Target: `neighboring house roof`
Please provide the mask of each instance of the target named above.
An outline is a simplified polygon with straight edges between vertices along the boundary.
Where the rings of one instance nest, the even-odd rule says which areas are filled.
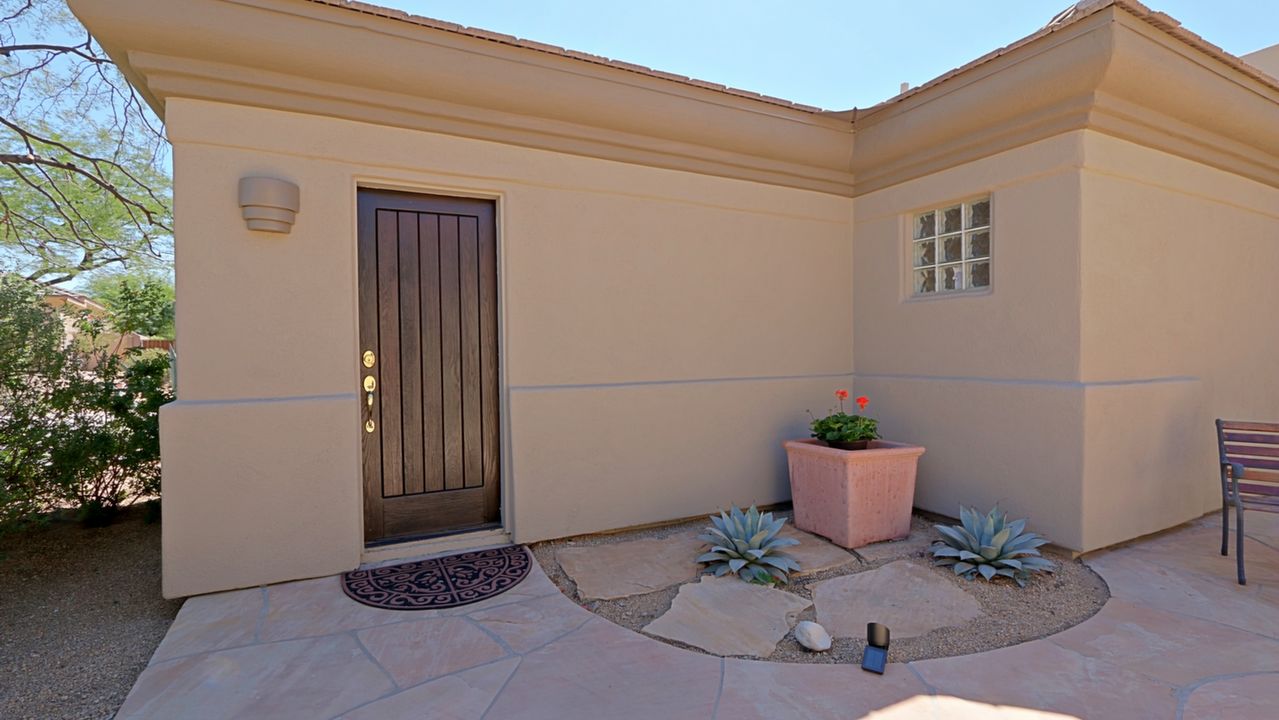
[[[86,310],[96,316],[103,316],[107,311],[106,307],[85,295],[55,287],[49,287],[46,292],[44,299],[47,304],[55,307],[63,305],[69,305],[80,310]]]
[[[1155,11],[1135,0],[1083,0],[1072,5],[1057,15],[1041,29],[1016,41],[889,99],[879,105],[897,102],[917,94],[1109,7],[1118,7],[1192,47],[1279,91],[1279,80],[1198,35],[1183,28],[1180,22],[1165,13]],[[416,15],[403,11],[351,0],[307,0],[312,2],[405,22],[421,26],[633,72],[653,77],[809,112],[822,113],[827,111],[816,107],[662,71],[639,65],[494,32]]]

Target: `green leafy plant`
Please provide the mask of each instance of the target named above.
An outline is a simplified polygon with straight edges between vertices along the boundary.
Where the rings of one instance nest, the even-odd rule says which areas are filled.
[[[831,443],[849,443],[879,439],[878,420],[859,414],[847,414],[844,410],[843,402],[847,399],[849,394],[847,390],[840,389],[834,393],[841,406],[839,412],[820,418],[813,418],[811,425],[812,437]],[[860,410],[864,410],[870,400],[865,396],[860,396],[854,399]]]
[[[89,282],[89,295],[107,308],[109,323],[116,332],[123,333],[135,332],[141,335],[174,339],[175,290],[167,277],[157,272],[146,270],[95,275]]]
[[[1050,541],[1034,533],[1025,532],[1026,519],[1007,522],[1007,513],[1001,512],[997,506],[984,516],[971,509],[961,506],[961,525],[950,526],[934,525],[944,540],[933,543],[931,550],[937,566],[951,566],[956,574],[971,580],[979,575],[988,581],[997,576],[1009,577],[1024,587],[1032,572],[1053,572],[1053,564],[1040,556],[1038,548]]]
[[[707,533],[698,537],[711,545],[711,550],[698,557],[696,562],[708,564],[708,569],[717,577],[733,572],[743,580],[764,584],[785,583],[789,581],[788,572],[800,570],[799,563],[780,549],[799,544],[798,540],[778,536],[786,518],[774,519],[772,513],[761,513],[753,505],[745,512],[734,506],[729,512],[710,516],[713,526],[705,529]]]
[[[86,524],[108,523],[118,507],[142,497],[158,495],[160,476],[158,429],[158,407],[172,398],[167,381],[168,356],[154,350],[132,350],[123,355],[112,354],[99,339],[103,323],[88,316],[57,311],[41,301],[42,290],[33,283],[12,275],[0,276],[0,531],[41,519],[43,514],[60,508],[76,508]]]

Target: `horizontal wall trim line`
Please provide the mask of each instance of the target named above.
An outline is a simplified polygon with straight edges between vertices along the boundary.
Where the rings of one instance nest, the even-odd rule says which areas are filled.
[[[885,379],[915,381],[955,382],[1072,388],[1107,387],[1198,382],[1202,379],[1194,376],[1170,376],[1121,380],[1079,381],[976,377],[966,376],[940,376],[882,373],[854,373],[854,379]]]
[[[336,394],[296,396],[265,398],[200,399],[194,400],[178,399],[166,405],[173,406],[181,405],[186,406],[254,404],[263,404],[297,402],[313,402],[352,401],[357,399],[357,393],[338,393]]]
[[[851,378],[855,374],[851,372],[841,373],[771,376],[725,377],[640,381],[607,383],[532,385],[510,386],[510,392],[537,392],[567,390],[624,388],[636,387],[677,385],[783,381],[797,380]]]

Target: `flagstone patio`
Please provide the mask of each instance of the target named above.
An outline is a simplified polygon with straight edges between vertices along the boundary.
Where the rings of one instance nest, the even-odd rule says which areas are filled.
[[[474,605],[439,611],[401,612],[364,607],[345,597],[335,576],[190,599],[116,717],[122,720],[145,718],[491,718],[664,718],[1031,718],[1272,718],[1279,703],[1279,516],[1249,515],[1248,587],[1234,583],[1234,559],[1219,556],[1220,528],[1212,515],[1158,536],[1097,553],[1085,559],[1109,583],[1113,598],[1092,619],[1051,637],[974,655],[891,664],[882,678],[848,665],[809,665],[720,658],[671,646],[613,624],[572,603],[536,565],[527,579],[508,593]]]

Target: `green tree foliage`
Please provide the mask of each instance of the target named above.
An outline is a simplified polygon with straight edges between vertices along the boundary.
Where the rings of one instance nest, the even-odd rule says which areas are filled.
[[[170,256],[170,183],[167,172],[167,147],[159,122],[61,0],[0,0],[0,259],[29,279],[46,285],[65,282],[95,270],[166,264]]]
[[[96,275],[89,283],[89,295],[109,309],[111,327],[119,333],[136,332],[142,335],[174,339],[174,316],[175,300],[174,289],[167,278],[157,273],[141,272]]]
[[[41,302],[39,289],[31,282],[13,275],[0,277],[0,530],[34,518],[36,514],[57,507],[78,507],[87,520],[101,520],[122,504],[159,491],[158,408],[172,398],[166,382],[167,355],[152,351],[132,351],[123,357],[109,354],[96,339],[102,324],[84,315],[75,316],[53,310]],[[69,326],[79,331],[73,335],[66,331]]]

